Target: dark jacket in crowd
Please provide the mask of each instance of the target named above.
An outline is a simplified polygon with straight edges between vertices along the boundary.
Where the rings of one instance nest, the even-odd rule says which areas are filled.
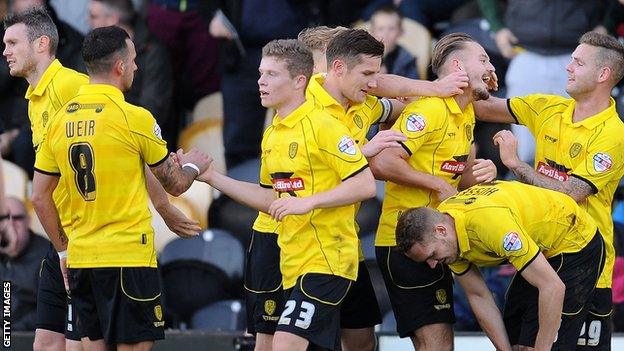
[[[413,79],[420,79],[417,69],[416,62],[416,58],[409,52],[399,45],[398,44],[394,51],[390,53],[384,57],[383,63],[386,67],[388,69],[388,73],[397,75]]]

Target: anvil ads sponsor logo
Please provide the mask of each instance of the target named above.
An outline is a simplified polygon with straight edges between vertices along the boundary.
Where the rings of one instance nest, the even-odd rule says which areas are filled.
[[[537,172],[547,176],[554,179],[561,181],[565,181],[569,178],[568,173],[571,169],[557,163],[551,160],[547,160],[546,159],[547,163],[541,162],[543,161],[538,162]]]
[[[440,169],[445,172],[455,174],[454,179],[456,178],[464,172],[466,166],[465,162],[469,155],[462,155],[460,156],[453,156],[453,160],[448,160],[443,162]]]

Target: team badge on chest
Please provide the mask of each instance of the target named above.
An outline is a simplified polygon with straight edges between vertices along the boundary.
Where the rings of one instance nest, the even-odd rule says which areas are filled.
[[[582,145],[579,143],[573,143],[571,147],[570,146],[569,155],[572,159],[573,158],[577,157],[580,153],[582,149]]]

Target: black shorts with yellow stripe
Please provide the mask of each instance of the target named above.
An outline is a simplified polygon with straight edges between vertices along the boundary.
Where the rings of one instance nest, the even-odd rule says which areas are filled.
[[[71,300],[65,289],[58,256],[57,252],[51,243],[46,257],[42,260],[39,275],[39,279],[37,296],[36,329],[42,329],[64,334],[67,339],[79,341],[83,335],[81,333],[79,329],[76,312],[72,305]]]
[[[280,316],[284,306],[284,295],[282,287],[282,277],[279,265],[280,250],[277,241],[277,234],[258,232],[254,230],[247,253],[244,284],[246,291],[246,307],[247,331],[252,334],[260,333],[267,334],[274,334]]]
[[[424,326],[434,324],[451,324],[455,323],[453,292],[453,277],[447,265],[439,264],[432,270],[426,262],[416,262],[399,252],[393,247],[380,246],[375,248],[377,262],[381,271],[397,323],[397,331],[402,338],[414,336],[414,332]]]
[[[333,275],[314,273],[308,273],[299,277],[294,287],[284,291],[286,301],[281,315],[276,330],[291,333],[306,339],[313,345],[330,350],[341,350],[340,335],[340,308],[353,282],[345,278]]]
[[[70,286],[73,305],[77,312],[82,332],[93,341],[103,339],[107,344],[132,343],[164,339],[164,319],[161,301],[161,290],[157,268],[143,267],[115,267],[113,268],[82,268],[69,270]]]
[[[597,233],[591,241],[581,250],[575,253],[565,253],[549,258],[548,261],[566,287],[561,322],[555,343],[551,350],[574,350],[577,345],[581,331],[598,278],[604,266],[605,256],[604,244],[601,236]],[[516,274],[513,279],[508,290],[503,315],[505,325],[511,344],[533,347],[539,327],[538,308],[538,289],[526,281],[521,274]]]

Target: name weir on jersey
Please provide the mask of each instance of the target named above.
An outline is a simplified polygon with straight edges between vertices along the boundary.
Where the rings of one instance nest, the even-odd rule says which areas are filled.
[[[66,137],[69,138],[76,137],[93,136],[95,132],[95,128],[96,120],[80,120],[78,121],[70,121],[66,122]]]

